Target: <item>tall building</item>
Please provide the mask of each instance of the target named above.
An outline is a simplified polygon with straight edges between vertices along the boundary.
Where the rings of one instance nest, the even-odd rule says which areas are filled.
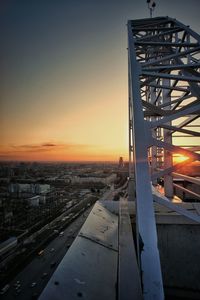
[[[118,166],[120,169],[124,167],[123,157],[120,157],[119,160],[119,165]]]

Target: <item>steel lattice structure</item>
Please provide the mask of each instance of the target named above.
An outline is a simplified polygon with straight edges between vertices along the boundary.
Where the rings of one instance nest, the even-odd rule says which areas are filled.
[[[153,18],[128,21],[129,101],[129,173],[130,183],[134,181],[136,196],[137,249],[140,254],[138,258],[142,279],[144,299],[163,299],[164,297],[159,254],[157,246],[157,237],[154,213],[153,200],[165,205],[190,218],[199,221],[196,216],[173,204],[171,200],[174,195],[174,188],[173,177],[181,178],[199,185],[199,179],[181,174],[181,167],[200,159],[198,143],[200,134],[198,120],[200,108],[200,36],[189,28],[176,20],[168,17]],[[152,184],[156,183],[159,178],[163,178],[165,196],[161,197],[155,190]],[[183,162],[173,162],[173,155],[184,155],[187,159]],[[185,141],[179,145],[178,138]],[[200,197],[193,192],[189,191],[193,195]],[[133,200],[130,195],[128,200]],[[188,144],[188,140],[193,141]],[[176,189],[181,187],[176,185]]]

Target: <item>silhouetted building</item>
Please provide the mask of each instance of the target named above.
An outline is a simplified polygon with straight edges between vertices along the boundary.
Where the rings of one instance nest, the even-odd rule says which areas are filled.
[[[124,167],[123,157],[120,157],[119,160],[119,165],[118,165],[120,169]]]

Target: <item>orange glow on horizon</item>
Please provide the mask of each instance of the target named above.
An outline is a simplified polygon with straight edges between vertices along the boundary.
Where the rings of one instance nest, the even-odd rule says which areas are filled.
[[[189,157],[181,154],[174,154],[173,157],[173,162],[176,163],[181,163],[189,159]]]
[[[90,145],[69,144],[55,143],[47,143],[37,144],[17,145],[6,147],[0,147],[0,160],[3,161],[64,161],[118,161],[119,157],[123,156],[125,160],[127,157],[126,149],[112,149]]]

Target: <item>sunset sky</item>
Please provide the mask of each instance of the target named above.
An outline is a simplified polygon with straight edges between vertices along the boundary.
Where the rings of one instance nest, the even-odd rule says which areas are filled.
[[[127,70],[127,40],[126,23],[128,19],[147,18],[149,14],[145,0],[3,0],[0,3],[0,19],[1,41],[0,57],[1,69],[0,136],[0,160],[92,160],[105,161],[118,160],[119,156],[128,157],[128,114],[127,99],[128,95]],[[196,0],[185,1],[179,0],[157,0],[155,16],[167,16],[174,17],[182,22],[191,26],[195,31],[200,32],[200,21],[199,17],[200,1]]]

